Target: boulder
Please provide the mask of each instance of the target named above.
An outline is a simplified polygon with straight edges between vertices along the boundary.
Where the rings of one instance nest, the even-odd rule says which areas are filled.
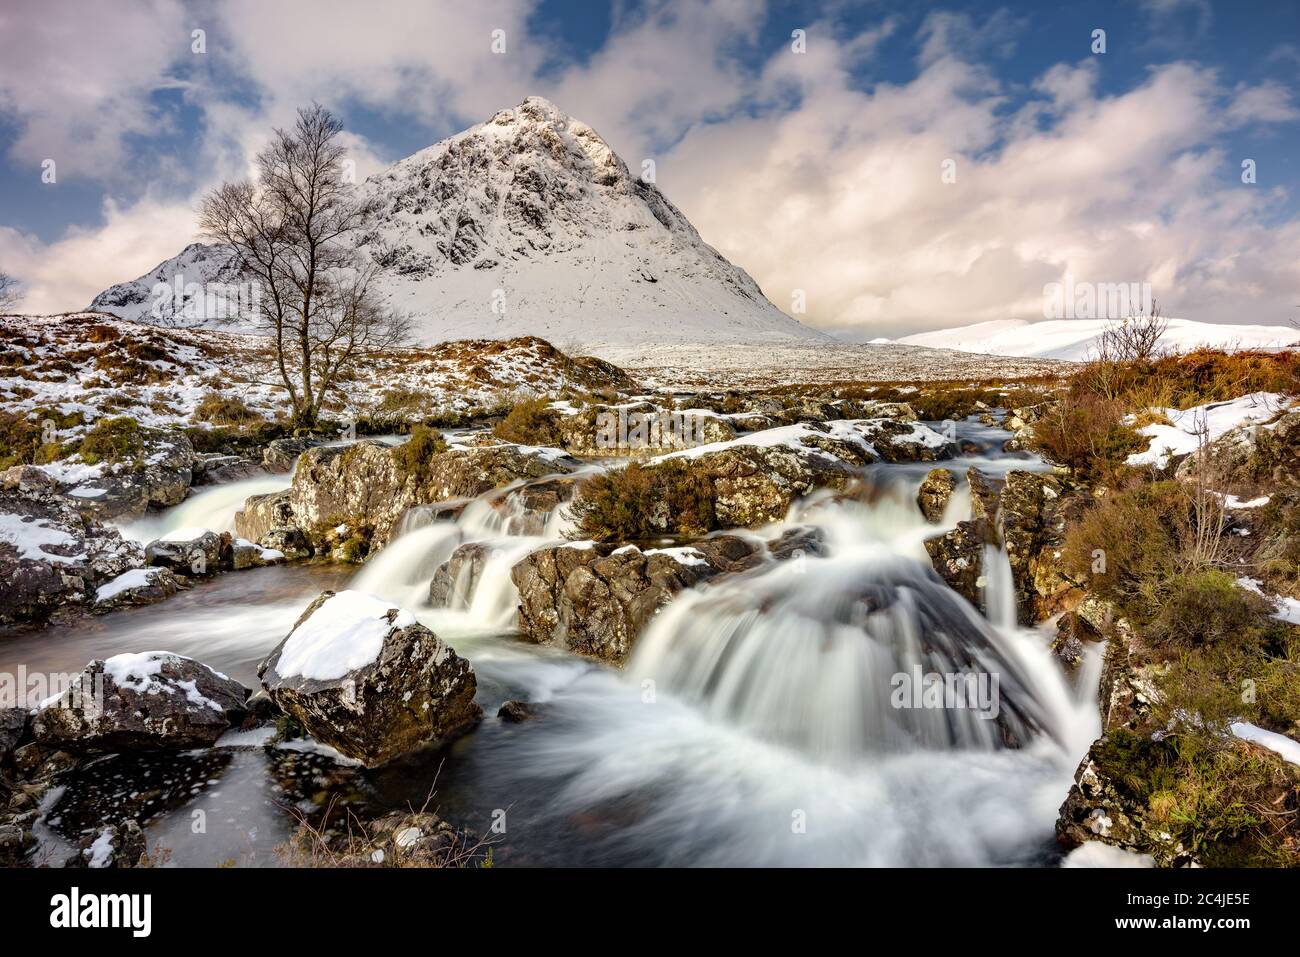
[[[286,555],[283,551],[263,546],[242,538],[238,538],[233,541],[231,548],[231,564],[233,570],[242,570],[248,568],[264,567],[270,565],[282,563],[286,560]]]
[[[287,437],[273,440],[264,448],[261,463],[267,471],[275,473],[286,473],[292,470],[303,452],[319,445],[324,440],[295,437]]]
[[[145,749],[182,750],[211,746],[226,729],[243,721],[249,691],[242,685],[190,658],[158,650],[141,654],[126,654],[91,662],[75,682],[55,699],[42,705],[32,717],[32,733],[37,744],[82,753]]]
[[[44,470],[30,466],[19,466],[0,473],[0,625],[44,620],[64,611],[85,608],[93,599],[95,587],[143,563],[143,554],[137,544],[123,539],[117,531],[78,509],[71,501],[58,493],[57,485]]]
[[[502,531],[510,535],[542,536],[545,532],[546,526],[557,508],[571,501],[580,483],[579,479],[571,477],[561,477],[530,482],[518,488],[490,497],[489,504],[506,518]],[[449,510],[457,507],[454,502],[441,506],[429,506],[438,512],[437,518],[449,515]],[[461,504],[453,517],[457,517],[465,505]]]
[[[991,523],[996,522],[1000,508],[1001,495],[1006,483],[1004,479],[995,479],[973,466],[967,469],[967,479],[971,495],[971,520],[983,520]]]
[[[701,412],[684,413],[659,407],[648,401],[619,407],[600,405],[590,406],[574,414],[557,416],[555,424],[561,438],[560,444],[567,451],[578,456],[594,457],[657,454],[734,439],[737,431],[726,418]]]
[[[197,454],[193,470],[193,485],[219,485],[265,475],[267,471],[260,461],[242,456],[217,453]]]
[[[341,524],[370,529],[370,548],[381,547],[387,542],[402,515],[411,507],[458,498],[471,498],[520,480],[537,479],[572,470],[556,451],[505,444],[453,448],[435,453],[413,466],[398,459],[394,448],[369,440],[348,446],[315,448],[304,453],[294,476],[290,499],[294,523],[314,546],[323,543],[326,531]]]
[[[429,602],[433,607],[458,608],[468,607],[485,565],[493,552],[493,547],[487,543],[473,542],[458,546],[450,557],[437,568],[430,585]]]
[[[181,574],[201,576],[215,574],[230,564],[231,539],[228,533],[219,533],[199,528],[187,528],[174,531],[146,545],[145,558],[149,565],[170,569]]]
[[[62,492],[78,507],[102,519],[123,521],[141,517],[151,508],[162,508],[180,504],[186,497],[193,479],[193,469],[196,456],[189,438],[181,431],[139,427],[136,433],[139,447],[130,459],[101,466],[99,475],[63,486]]]
[[[122,607],[153,604],[171,597],[178,589],[178,584],[171,571],[165,568],[139,568],[131,569],[99,586],[96,590],[92,612],[103,613]]]
[[[992,533],[990,523],[984,520],[960,521],[954,528],[940,535],[927,539],[923,542],[935,570],[945,583],[981,611],[985,611],[983,555],[985,546],[991,542]]]
[[[522,723],[537,717],[534,708],[525,702],[517,700],[508,700],[499,709],[497,715],[500,719],[508,723]]]
[[[413,615],[375,597],[354,591],[324,592],[310,604],[287,637],[258,668],[259,678],[275,704],[318,740],[373,768],[465,729],[482,715],[475,701],[476,683],[472,667],[429,629],[418,623]]]
[[[250,496],[246,499],[242,508],[235,513],[234,523],[236,535],[250,541],[259,542],[274,529],[295,527],[290,490],[286,489],[280,491]]]
[[[285,559],[290,561],[311,557],[315,552],[301,530],[292,526],[272,528],[261,537],[257,543],[265,549],[283,555]]]
[[[721,574],[745,571],[773,558],[792,558],[804,553],[794,541],[785,540],[779,554],[771,552],[760,540],[724,534],[680,547],[644,550],[632,544],[619,547],[582,542],[539,549],[516,564],[510,574],[520,593],[519,622],[522,638],[539,643],[556,642],[578,654],[617,664],[625,662],[638,636],[660,608],[681,591]],[[818,547],[815,537],[802,542],[811,550]]]
[[[918,489],[917,504],[926,520],[934,524],[941,521],[956,486],[955,476],[949,468],[936,468],[929,471]]]

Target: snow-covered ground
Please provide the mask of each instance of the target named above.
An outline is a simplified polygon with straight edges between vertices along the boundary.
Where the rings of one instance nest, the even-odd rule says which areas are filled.
[[[1152,440],[1146,450],[1128,455],[1126,462],[1130,466],[1151,465],[1162,466],[1168,457],[1189,454],[1196,451],[1202,441],[1211,442],[1238,426],[1269,421],[1290,404],[1291,398],[1277,393],[1257,392],[1231,400],[1206,404],[1182,410],[1172,409],[1154,410],[1163,414],[1171,424],[1156,423],[1142,427],[1137,431]]]
[[[1082,361],[1095,354],[1097,340],[1113,320],[1066,319],[1035,321],[1008,319],[992,321],[901,337],[897,343],[1005,356],[1049,358]],[[1170,319],[1161,341],[1162,346],[1183,353],[1200,346],[1239,349],[1281,349],[1300,345],[1300,329],[1277,325],[1236,325],[1205,323],[1182,319]]]

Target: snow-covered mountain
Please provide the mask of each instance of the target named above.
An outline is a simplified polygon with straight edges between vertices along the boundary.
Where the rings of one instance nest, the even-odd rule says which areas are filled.
[[[379,199],[380,210],[361,238],[364,247],[384,269],[382,288],[392,305],[415,316],[420,342],[539,335],[561,345],[664,343],[810,342],[830,338],[786,316],[767,299],[752,278],[705,243],[683,214],[652,184],[635,175],[592,128],[539,97],[527,97],[520,105],[409,157],[368,179],[360,188]],[[115,286],[96,297],[90,308],[142,321],[169,321],[166,304],[155,310],[154,287],[184,272],[184,282],[221,282],[229,257],[224,247],[194,245],[139,279]]]
[[[1035,321],[1009,319],[992,321],[903,337],[894,341],[904,344],[1013,357],[1051,358],[1080,361],[1096,354],[1097,340],[1113,320],[1068,319]],[[1163,347],[1183,353],[1199,346],[1241,349],[1281,349],[1300,345],[1300,329],[1282,326],[1238,325],[1205,323],[1182,319],[1170,319],[1161,341]]]

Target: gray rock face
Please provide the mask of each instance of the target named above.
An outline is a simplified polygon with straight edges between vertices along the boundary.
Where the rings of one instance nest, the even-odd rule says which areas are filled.
[[[721,574],[742,572],[767,561],[817,553],[822,546],[815,536],[789,534],[768,547],[756,539],[722,535],[672,549],[643,551],[636,546],[588,545],[583,543],[545,548],[529,554],[512,569],[512,578],[520,592],[519,625],[524,638],[538,643],[557,642],[576,653],[621,665],[628,657],[638,635],[658,611],[679,592]]]
[[[485,565],[492,552],[492,546],[478,541],[459,546],[436,571],[430,585],[429,600],[434,607],[463,608],[469,604]]]
[[[400,465],[394,449],[377,442],[365,441],[346,447],[313,448],[304,453],[295,474],[288,501],[294,524],[314,547],[327,543],[327,531],[342,523],[355,530],[368,529],[371,549],[385,545],[401,516],[412,506],[436,503],[455,498],[474,497],[516,481],[541,478],[571,470],[571,465],[544,451],[506,444],[451,449],[433,455],[408,472]],[[260,519],[236,517],[236,530],[243,537],[262,542],[254,533]],[[254,510],[263,516],[273,506],[258,504]]]
[[[928,473],[922,482],[917,494],[917,504],[926,520],[932,523],[938,523],[942,518],[956,486],[956,480],[951,470],[946,468],[935,468]]]
[[[184,575],[206,576],[214,574],[230,565],[231,541],[228,533],[219,534],[211,531],[204,531],[189,538],[171,538],[153,541],[146,546],[145,557],[148,564],[157,567],[167,568]]]
[[[571,415],[556,415],[556,426],[564,449],[577,456],[596,457],[627,455],[655,455],[706,444],[727,441],[736,437],[736,429],[724,418],[702,415],[688,417],[648,402],[619,407],[600,405],[590,407]]]
[[[140,517],[152,508],[163,508],[179,504],[185,499],[193,479],[196,455],[189,439],[183,432],[140,427],[137,432],[143,446],[133,460],[106,466],[103,475],[73,484],[62,490],[79,507],[104,520],[127,520]]]
[[[21,465],[0,474],[0,517],[14,540],[0,540],[0,624],[45,620],[58,612],[85,607],[93,598],[95,587],[143,563],[143,554],[137,544],[124,540],[118,532],[83,513],[57,490],[57,486],[43,470]]]
[[[410,615],[369,596],[325,591],[308,607],[287,637],[259,667],[259,678],[277,707],[297,720],[313,737],[370,767],[379,766],[466,728],[482,715],[474,700],[476,681],[471,665]],[[350,668],[356,642],[364,640],[375,657]],[[316,655],[308,654],[308,647],[317,649]]]
[[[286,473],[292,470],[299,457],[308,449],[320,444],[318,440],[303,438],[288,437],[270,441],[263,451],[262,464],[267,471],[275,473]]]
[[[41,708],[32,718],[32,734],[38,744],[83,753],[144,749],[182,750],[210,746],[224,731],[242,721],[249,692],[244,686],[192,659],[165,652],[150,652],[136,655],[129,654],[90,663],[75,684],[54,701]]]

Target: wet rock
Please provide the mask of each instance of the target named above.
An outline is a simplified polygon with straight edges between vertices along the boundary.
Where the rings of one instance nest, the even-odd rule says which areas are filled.
[[[137,544],[124,540],[118,532],[78,509],[71,501],[58,493],[56,483],[42,470],[29,466],[19,466],[0,473],[0,525],[6,532],[0,539],[0,624],[47,620],[52,616],[72,610],[83,610],[93,599],[95,587],[143,564],[143,554]]]
[[[485,565],[494,551],[493,546],[480,542],[473,542],[459,546],[446,561],[437,568],[430,585],[429,602],[433,607],[446,608],[463,608],[468,607]]]
[[[863,420],[853,423],[853,428],[870,442],[873,450],[880,460],[891,463],[910,462],[930,462],[952,457],[948,440],[940,433],[918,422],[896,419],[883,418]]]
[[[324,592],[307,608],[287,637],[259,667],[259,677],[274,703],[318,740],[372,768],[461,731],[480,717],[482,711],[474,701],[476,680],[469,663],[411,615],[376,598],[356,592]]]
[[[275,473],[286,473],[292,470],[301,454],[307,450],[320,444],[324,440],[296,437],[287,437],[271,441],[264,449],[261,462],[266,470]]]
[[[571,501],[580,483],[576,478],[563,477],[527,483],[522,487],[491,497],[489,504],[507,518],[503,530],[506,534],[537,536],[545,534],[546,525],[557,508]],[[456,505],[430,506],[441,515],[449,514],[448,510]],[[465,506],[461,504],[455,514],[457,518]]]
[[[1076,612],[1071,610],[1061,615],[1057,623],[1057,632],[1051,646],[1052,653],[1069,673],[1076,671],[1084,656],[1086,644],[1104,640],[1102,634]]]
[[[536,715],[533,707],[527,703],[516,700],[511,700],[504,703],[497,712],[498,717],[509,723],[521,723],[533,719]]]
[[[458,447],[430,455],[428,459],[413,466],[399,464],[393,448],[368,440],[345,447],[314,448],[305,452],[295,473],[290,499],[295,524],[315,547],[327,530],[342,523],[371,529],[372,548],[385,545],[402,515],[411,507],[458,498],[471,498],[520,480],[537,479],[572,470],[554,450],[534,449],[509,444],[474,447]]]
[[[984,576],[983,559],[985,545],[990,543],[992,535],[990,523],[984,520],[961,521],[952,529],[943,534],[925,540],[924,544],[934,569],[946,584],[977,608],[984,610]]]
[[[235,513],[234,523],[236,535],[247,540],[260,543],[274,529],[296,527],[292,507],[290,489],[275,492],[251,496],[246,499],[242,508]]]
[[[971,494],[971,520],[983,520],[991,523],[995,522],[999,512],[1002,492],[1006,484],[1005,480],[993,478],[974,466],[967,469],[967,479]],[[996,526],[990,525],[996,532]]]
[[[228,533],[219,534],[205,529],[180,529],[147,545],[145,551],[146,562],[152,566],[170,569],[184,575],[202,576],[215,574],[230,565],[228,559],[233,544]]]
[[[926,520],[932,523],[938,523],[942,518],[956,486],[955,476],[949,468],[936,468],[929,471],[921,483],[917,496],[918,506]]]
[[[28,725],[28,709],[21,707],[0,708],[0,763],[4,762],[7,757],[15,750],[25,737]]]
[[[257,543],[265,548],[283,555],[286,561],[298,560],[312,556],[315,552],[301,530],[294,526],[272,528],[262,536]]]
[[[248,717],[254,721],[259,722],[273,721],[283,713],[266,690],[260,689],[250,696],[246,704]]]
[[[103,613],[123,607],[153,604],[165,600],[176,593],[179,586],[171,571],[165,568],[141,568],[129,570],[97,587],[92,611],[97,614]]]
[[[638,636],[657,612],[679,592],[721,574],[746,571],[775,557],[756,539],[724,535],[673,548],[643,550],[635,545],[615,546],[578,543],[541,549],[532,553],[515,565],[510,574],[520,593],[519,623],[523,638],[539,643],[557,642],[578,654],[621,665],[627,659]],[[787,540],[780,556],[791,559],[802,553],[797,545]],[[803,541],[810,549],[819,547],[811,536]]]
[[[257,544],[241,538],[233,540],[231,548],[231,561],[233,570],[262,567],[282,563],[287,559],[284,552]]]
[[[137,821],[128,819],[117,825],[104,825],[97,833],[84,837],[80,848],[81,856],[77,863],[88,868],[131,868],[139,866],[146,853],[146,840],[142,829]]]
[[[53,701],[40,708],[32,717],[32,733],[37,744],[84,753],[124,750],[183,750],[210,746],[226,729],[243,721],[248,689],[197,661],[167,652],[149,652],[141,654],[126,654],[91,662],[73,685]]]
[[[216,453],[197,454],[193,470],[193,485],[219,485],[265,475],[267,471],[260,461],[242,456]]]
[[[1018,616],[1022,625],[1041,621],[1081,600],[1083,593],[1078,584],[1066,576],[1060,561],[1067,528],[1080,517],[1089,502],[1085,492],[1073,492],[1058,476],[1015,470],[1008,473],[999,501],[997,530],[1010,562],[1016,593]]]

